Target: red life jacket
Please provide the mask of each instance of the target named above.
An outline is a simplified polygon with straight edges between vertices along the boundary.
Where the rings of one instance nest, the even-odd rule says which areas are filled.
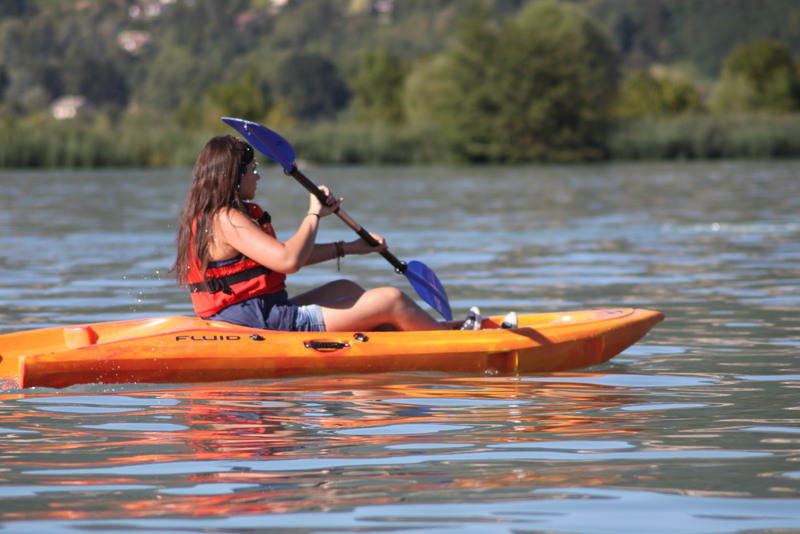
[[[241,254],[219,266],[215,266],[213,261],[206,271],[204,279],[202,275],[202,265],[194,249],[195,225],[192,227],[192,251],[188,279],[188,284],[195,313],[202,318],[213,316],[228,306],[262,295],[276,293],[285,289],[286,274],[274,272]],[[277,237],[271,223],[271,216],[255,203],[245,203],[248,213],[269,236]]]

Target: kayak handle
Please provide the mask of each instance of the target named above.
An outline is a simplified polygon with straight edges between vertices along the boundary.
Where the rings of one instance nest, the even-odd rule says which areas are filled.
[[[322,352],[326,352],[338,350],[349,347],[349,343],[343,342],[324,341],[320,341],[312,340],[304,343],[304,346],[307,348],[316,350]]]

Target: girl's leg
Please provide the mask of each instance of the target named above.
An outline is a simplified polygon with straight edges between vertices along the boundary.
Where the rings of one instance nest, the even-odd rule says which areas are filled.
[[[398,289],[390,287],[377,288],[367,291],[357,284],[347,280],[337,280],[292,298],[298,305],[319,304],[322,308],[323,316],[327,331],[376,330],[387,325],[394,330],[441,330],[447,328],[422,309],[410,298]]]
[[[323,306],[333,305],[343,299],[348,302],[366,292],[362,287],[355,283],[345,279],[341,279],[323,285],[319,287],[293,297],[291,298],[299,305],[317,304]]]
[[[443,330],[447,328],[422,309],[410,298],[398,289],[391,287],[381,287],[332,302],[322,304],[322,310],[327,331],[375,330],[387,325],[394,330],[403,331]]]

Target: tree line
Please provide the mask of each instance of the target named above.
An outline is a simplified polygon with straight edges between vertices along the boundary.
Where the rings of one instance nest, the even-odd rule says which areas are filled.
[[[794,55],[791,39],[759,38],[740,42],[727,51],[719,65],[700,74],[696,64],[645,62],[640,57],[651,43],[641,32],[675,16],[662,10],[669,2],[519,0],[451,1],[294,0],[285,3],[266,0],[170,0],[117,0],[95,4],[68,0],[6,0],[0,8],[0,126],[7,140],[0,149],[0,166],[187,165],[207,136],[226,131],[218,117],[237,116],[265,123],[289,137],[305,157],[324,162],[350,163],[591,161],[613,158],[672,157],[770,157],[800,155],[800,65]],[[67,96],[78,96],[74,118],[55,120],[53,104]],[[778,0],[750,0],[770,12],[788,5]],[[664,44],[651,55],[656,59],[676,54]],[[800,10],[793,8],[782,18],[800,25]],[[729,10],[747,5],[748,0],[730,0]]]

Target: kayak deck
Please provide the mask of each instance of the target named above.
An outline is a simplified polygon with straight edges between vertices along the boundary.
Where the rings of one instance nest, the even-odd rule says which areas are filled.
[[[0,380],[7,387],[63,387],[83,383],[176,383],[275,378],[349,373],[431,371],[502,374],[565,371],[605,362],[642,338],[663,316],[660,312],[627,308],[519,315],[519,328],[507,330],[498,329],[502,316],[484,318],[481,331],[450,330],[425,332],[280,332],[256,329],[189,317],[175,316],[50,328],[0,335]]]

